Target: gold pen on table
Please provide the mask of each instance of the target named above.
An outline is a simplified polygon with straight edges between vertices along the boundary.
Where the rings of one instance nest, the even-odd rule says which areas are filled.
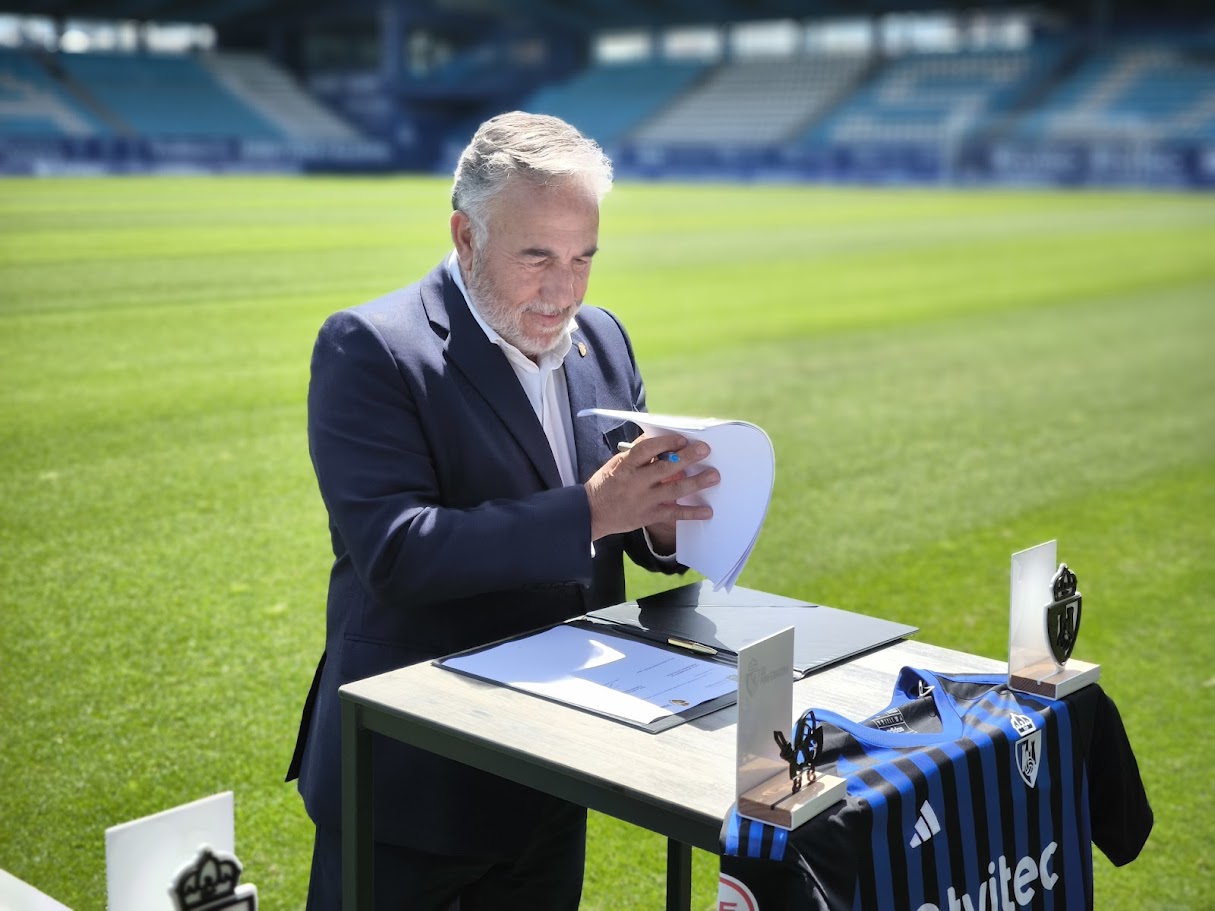
[[[673,646],[686,649],[695,652],[708,655],[717,655],[719,650],[695,641],[673,638],[668,638],[667,643]]]
[[[679,462],[680,458],[677,453],[669,452],[664,452],[659,454],[656,458],[662,460],[673,462]],[[622,441],[618,443],[617,448],[618,452],[626,452],[632,449],[635,443]]]

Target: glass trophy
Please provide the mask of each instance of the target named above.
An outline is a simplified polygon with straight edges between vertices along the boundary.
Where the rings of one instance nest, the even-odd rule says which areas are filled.
[[[1012,555],[1010,586],[1009,685],[1013,689],[1054,699],[1059,699],[1098,680],[1101,666],[1071,658],[1080,629],[1083,602],[1076,575],[1066,564],[1057,564],[1056,541],[1052,540]]]
[[[742,648],[739,653],[740,680],[738,702],[736,794],[739,815],[785,829],[794,829],[846,796],[846,780],[815,770],[815,762],[821,759],[823,732],[811,710],[804,713],[790,726],[793,714],[793,693],[794,629],[790,627]]]

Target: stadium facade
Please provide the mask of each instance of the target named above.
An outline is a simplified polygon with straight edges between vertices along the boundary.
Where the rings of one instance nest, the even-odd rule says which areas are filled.
[[[1056,3],[1024,8],[992,2],[961,10],[911,2],[869,3],[860,17],[855,4],[820,2],[593,2],[589,0],[387,0],[377,3],[325,0],[0,0],[0,174],[274,171],[448,171],[475,124],[498,111],[519,108],[562,115],[606,146],[623,175],[650,177],[780,179],[878,183],[1215,186],[1215,17],[1203,3]],[[173,53],[162,49],[171,22],[189,39]]]

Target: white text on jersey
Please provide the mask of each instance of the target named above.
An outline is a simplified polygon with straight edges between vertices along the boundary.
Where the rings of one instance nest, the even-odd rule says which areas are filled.
[[[1035,883],[1040,884],[1044,891],[1052,891],[1059,877],[1052,873],[1049,867],[1058,844],[1053,841],[1045,847],[1037,861],[1028,855],[1020,859],[1011,869],[1003,855],[988,865],[989,880],[981,884],[976,904],[969,894],[963,894],[959,900],[953,885],[948,890],[948,900],[947,911],[1014,911],[1031,903],[1036,895]],[[917,911],[946,911],[937,904],[924,903]]]

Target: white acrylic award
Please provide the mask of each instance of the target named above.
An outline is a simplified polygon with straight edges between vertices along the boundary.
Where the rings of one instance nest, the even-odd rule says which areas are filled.
[[[845,797],[845,779],[814,772],[810,741],[816,726],[801,719],[793,723],[793,688],[794,631],[791,626],[739,650],[736,796],[739,815],[785,829],[794,829]],[[821,728],[818,729],[818,746],[821,750]],[[788,754],[782,757],[782,739]],[[807,736],[798,737],[799,729]]]
[[[1052,540],[1012,555],[1010,584],[1009,686],[1014,689],[1054,699],[1061,698],[1098,680],[1100,676],[1100,665],[1071,659],[1081,620],[1081,595],[1076,589],[1076,576],[1063,564],[1056,564],[1056,541]]]

